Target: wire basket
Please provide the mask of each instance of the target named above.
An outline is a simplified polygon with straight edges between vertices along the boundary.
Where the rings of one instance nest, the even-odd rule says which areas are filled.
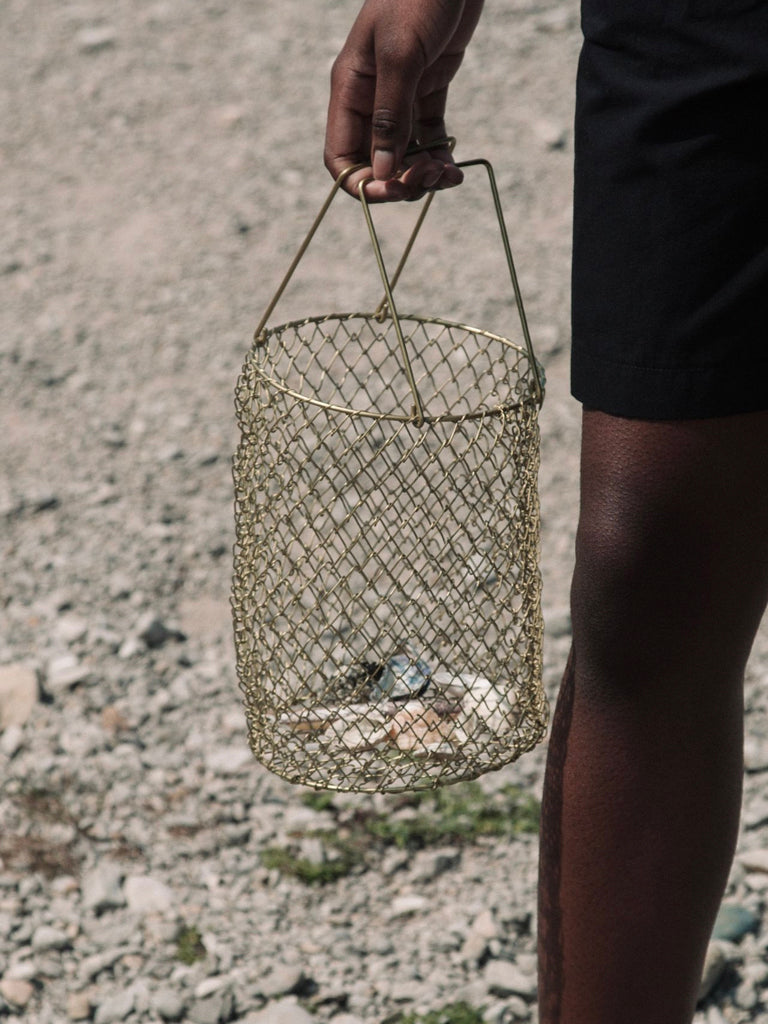
[[[543,376],[532,349],[492,169],[485,160],[460,163],[487,168],[524,339],[521,346],[493,333],[437,317],[398,314],[392,292],[434,195],[429,195],[394,276],[387,274],[362,183],[358,192],[386,293],[377,311],[316,315],[267,329],[265,325],[346,174],[337,181],[259,326],[235,390],[241,440],[234,459],[236,542],[232,599],[237,663],[253,752],[267,768],[293,782],[334,790],[397,791],[431,788],[475,777],[514,760],[543,737],[549,712],[542,686],[542,628],[537,477],[539,457],[538,411],[543,397]]]

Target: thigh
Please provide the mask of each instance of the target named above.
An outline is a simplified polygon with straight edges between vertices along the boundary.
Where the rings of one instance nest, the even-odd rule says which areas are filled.
[[[654,419],[719,416],[768,408],[768,191],[768,138],[763,117],[768,105],[768,4],[747,0],[583,0],[584,42],[577,83],[573,288],[573,394],[588,406],[618,415]]]

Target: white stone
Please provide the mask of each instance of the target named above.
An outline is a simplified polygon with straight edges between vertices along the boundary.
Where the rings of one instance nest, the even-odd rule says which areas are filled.
[[[295,964],[277,964],[269,975],[264,978],[259,984],[259,988],[262,995],[270,999],[283,995],[288,995],[298,989],[304,979],[304,973],[300,966]]]
[[[426,909],[429,902],[427,898],[423,896],[414,894],[407,894],[395,898],[392,902],[390,908],[390,917],[406,916],[420,912]]]
[[[285,999],[270,1004],[260,1011],[250,1013],[244,1020],[242,1024],[315,1024],[315,1018],[305,1010],[293,999]]]
[[[445,872],[458,866],[461,858],[461,850],[451,847],[419,851],[414,858],[411,874],[412,880],[416,882],[429,882]]]
[[[0,752],[8,758],[12,758],[19,750],[23,743],[23,727],[19,724],[14,723],[6,727],[0,735]]]
[[[79,50],[84,53],[93,53],[113,47],[116,41],[116,37],[115,30],[109,26],[95,26],[82,29],[77,35],[77,45]]]
[[[69,1020],[76,1021],[87,1020],[91,1018],[92,1004],[91,993],[87,991],[71,992],[67,998],[67,1016]]]
[[[202,980],[194,989],[194,996],[198,999],[204,999],[216,992],[230,983],[230,979],[225,975],[213,975]]]
[[[70,644],[75,643],[84,639],[88,631],[88,624],[86,620],[76,615],[62,615],[55,623],[54,630],[59,640],[66,644]]]
[[[0,993],[5,1001],[14,1008],[22,1009],[26,1007],[34,993],[34,988],[30,981],[13,978],[4,977],[0,984]]]
[[[84,907],[98,914],[125,905],[126,898],[122,890],[122,880],[123,872],[116,863],[105,861],[85,873],[82,880],[82,898]]]
[[[90,673],[88,667],[80,663],[79,659],[72,653],[65,653],[51,658],[46,667],[46,688],[53,695],[72,688],[86,679]]]
[[[130,1015],[134,1008],[135,994],[131,988],[104,998],[97,1008],[94,1020],[96,1024],[117,1024]]]
[[[39,925],[32,934],[31,942],[32,948],[37,952],[42,952],[52,950],[59,950],[67,948],[71,943],[70,937],[62,930],[49,925]]]
[[[162,882],[149,876],[131,876],[124,882],[124,894],[129,910],[138,914],[164,913],[170,909],[175,901],[172,890]]]
[[[253,755],[246,744],[237,742],[225,747],[215,748],[206,752],[205,757],[206,768],[212,774],[225,776],[237,774],[245,767],[254,763]]]
[[[737,862],[748,871],[753,872],[763,872],[768,873],[768,849],[756,849],[749,851],[745,851],[737,856]]]
[[[503,997],[517,995],[533,999],[536,994],[536,981],[535,977],[524,972],[514,963],[504,960],[490,960],[486,966],[484,973],[484,979],[489,993]]]
[[[698,1001],[704,999],[716,985],[722,976],[728,964],[728,958],[723,944],[713,940],[708,946],[706,954],[698,996]]]
[[[0,665],[0,730],[4,730],[11,726],[21,726],[28,720],[39,698],[39,685],[36,670],[22,664]]]

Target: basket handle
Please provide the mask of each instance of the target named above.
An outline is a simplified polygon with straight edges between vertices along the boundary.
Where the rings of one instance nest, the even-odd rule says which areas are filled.
[[[365,178],[359,184],[357,189],[385,293],[373,316],[381,322],[390,314],[394,325],[404,367],[413,398],[413,417],[417,426],[424,422],[424,413],[392,291],[399,279],[434,198],[436,191],[430,191],[425,201],[391,280],[387,272],[365,189],[371,178]],[[535,399],[540,407],[543,401],[544,391],[541,368],[535,356],[504,219],[495,175],[491,163],[483,158],[460,161],[457,165],[460,169],[479,166],[486,169],[526,349],[529,364],[533,373]],[[337,178],[254,332],[255,344],[264,344],[266,340],[265,328],[268,321],[336,195],[349,176],[362,168],[365,164],[356,164],[345,169]],[[439,142],[410,147],[406,155],[447,145],[452,151],[456,140],[450,137]]]

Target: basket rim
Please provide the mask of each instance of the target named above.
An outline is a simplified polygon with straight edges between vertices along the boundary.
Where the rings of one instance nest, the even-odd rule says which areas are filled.
[[[420,421],[414,410],[410,415],[401,413],[381,413],[369,410],[362,410],[324,401],[297,391],[271,376],[255,362],[250,367],[254,374],[270,387],[303,403],[333,412],[376,421],[392,421],[404,423],[434,424],[441,423],[459,423],[490,418],[501,418],[533,404],[538,409],[540,405],[534,391],[519,401],[509,402],[467,413],[443,413],[435,415],[425,414]],[[249,361],[254,354],[266,347],[270,338],[288,329],[296,329],[312,324],[318,325],[332,321],[344,322],[353,319],[375,320],[380,323],[392,320],[390,316],[379,317],[373,312],[354,311],[340,313],[336,312],[301,318],[263,329],[255,338],[249,356]],[[421,324],[429,324],[458,329],[471,334],[481,336],[513,350],[525,359],[528,374],[533,373],[526,347],[493,332],[457,321],[448,320],[441,317],[398,313],[398,320]]]

